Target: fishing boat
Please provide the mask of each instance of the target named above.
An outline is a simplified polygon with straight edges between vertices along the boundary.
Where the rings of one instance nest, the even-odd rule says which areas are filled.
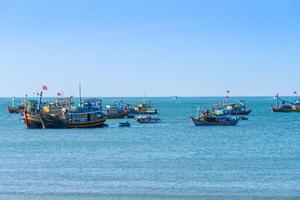
[[[135,118],[138,113],[135,108],[135,106],[128,104],[127,104],[125,108],[126,111],[127,109],[128,115],[127,113],[127,118]]]
[[[105,114],[101,108],[100,110],[101,100],[93,99],[84,100],[84,102],[77,105],[74,105],[68,108],[63,108],[61,114],[56,114],[44,112],[40,115],[44,128],[60,129],[63,128],[91,128],[102,127],[107,119]]]
[[[25,124],[28,129],[39,129],[43,128],[42,122],[40,118],[39,111],[39,102],[35,100],[26,100],[25,104],[24,115],[23,114]]]
[[[278,96],[280,95],[276,95],[275,97],[276,101],[276,105],[271,105],[272,111],[275,112],[286,112],[284,113],[293,112],[300,112],[300,99],[295,100],[297,99],[295,97],[294,102],[286,101],[287,100],[283,100]]]
[[[137,122],[142,123],[160,123],[161,121],[161,119],[160,118],[148,115],[139,115],[136,119]]]
[[[128,114],[128,110],[124,109],[123,102],[121,101],[114,101],[112,104],[108,105],[106,105],[106,108],[104,110],[108,119],[110,119],[125,118]]]
[[[210,111],[208,110],[199,110],[199,117],[191,116],[192,121],[194,122],[195,126],[233,126],[237,125],[240,119],[236,116],[231,115],[229,111],[227,110]]]
[[[12,100],[12,104],[9,106],[7,106],[8,112],[11,113],[22,113],[24,111],[24,107],[23,103],[20,105],[16,105],[15,97],[13,97]]]
[[[252,111],[252,109],[248,109],[245,103],[246,102],[242,100],[240,101],[239,101],[235,103],[231,103],[223,105],[223,109],[225,109],[229,110],[232,115],[249,115]]]
[[[158,114],[158,109],[157,109],[151,105],[149,104],[151,103],[139,103],[141,104],[137,104],[135,107],[135,111],[139,114],[145,114],[147,115]]]

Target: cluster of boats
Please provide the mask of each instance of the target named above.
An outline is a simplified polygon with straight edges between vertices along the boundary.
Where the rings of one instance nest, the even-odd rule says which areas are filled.
[[[127,104],[122,101],[115,101],[104,107],[102,105],[102,100],[97,98],[84,99],[77,103],[74,102],[72,97],[66,98],[59,98],[53,102],[42,102],[42,91],[38,100],[34,99],[26,99],[17,106],[14,97],[11,105],[8,108],[9,113],[20,113],[22,121],[25,123],[28,129],[40,129],[44,128],[49,129],[83,128],[93,128],[106,126],[105,124],[106,120],[111,119],[132,118],[136,118],[136,121],[140,123],[157,123],[161,120],[154,114],[158,114],[158,110],[147,102],[134,105]],[[117,125],[121,127],[130,127],[130,122],[122,122]]]
[[[77,103],[74,102],[72,97],[66,98],[59,98],[52,102],[42,102],[42,92],[41,92],[38,100],[34,99],[25,99],[21,104],[16,104],[14,97],[11,106],[8,106],[9,113],[20,113],[22,121],[26,124],[27,128],[31,129],[40,128],[56,129],[73,128],[80,128],[103,127],[107,119],[135,118],[138,123],[160,123],[161,121],[157,114],[159,114],[158,109],[153,106],[148,102],[138,103],[134,105],[125,103],[122,101],[114,101],[104,107],[102,105],[102,100],[97,98],[82,99]],[[190,116],[191,119],[196,126],[234,126],[238,124],[240,120],[248,120],[247,116],[253,111],[247,107],[245,101],[238,101],[234,103],[224,103],[225,101],[214,105],[213,105],[211,109],[206,109],[200,108],[197,116]],[[273,112],[300,112],[300,99],[294,99],[294,102],[283,100],[276,94],[276,105],[271,106]],[[128,121],[117,124],[120,127],[130,127],[130,123]]]

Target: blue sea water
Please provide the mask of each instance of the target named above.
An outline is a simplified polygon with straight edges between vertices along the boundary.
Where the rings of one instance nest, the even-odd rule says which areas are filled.
[[[0,98],[0,199],[156,199],[277,199],[300,199],[300,113],[271,113],[270,106],[274,101],[269,97],[246,97],[246,103],[254,109],[248,121],[241,121],[237,127],[195,127],[189,119],[189,115],[196,115],[198,106],[209,107],[221,98],[180,98],[175,101],[168,98],[151,98],[151,103],[160,109],[161,124],[138,124],[132,119],[128,119],[132,123],[132,128],[117,128],[117,123],[124,120],[110,120],[106,122],[110,127],[97,129],[47,130],[27,130],[21,123],[18,115],[7,113],[6,106],[10,103],[9,99]],[[137,98],[128,98],[123,100],[134,103]],[[112,100],[105,97],[104,102]]]

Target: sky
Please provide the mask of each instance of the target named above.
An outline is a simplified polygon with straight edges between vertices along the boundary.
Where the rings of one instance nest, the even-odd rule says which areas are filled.
[[[292,95],[293,91],[300,91],[299,77],[300,73],[300,1],[278,0],[164,0],[63,0],[0,0],[0,95],[5,97],[31,95],[45,85],[49,86],[45,96],[55,96],[58,91],[63,91],[65,96],[78,95],[78,84],[81,80],[83,96],[144,96],[145,90],[148,96],[224,96],[226,90],[230,90],[232,96],[271,96],[278,92],[282,95]]]

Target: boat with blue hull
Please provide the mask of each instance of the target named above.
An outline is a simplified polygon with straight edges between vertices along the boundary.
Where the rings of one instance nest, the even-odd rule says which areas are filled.
[[[227,109],[221,110],[211,110],[213,111],[207,110],[203,110],[199,109],[199,115],[198,117],[192,116],[190,117],[193,122],[194,122],[195,126],[236,126],[240,120],[241,119],[237,116],[235,116],[231,115],[230,111],[226,110]]]
[[[229,111],[231,115],[249,115],[252,111],[253,110],[249,108],[248,109],[244,100],[242,100],[232,103],[225,103],[223,102],[219,104],[214,105],[213,109],[219,110],[221,109],[225,109]]]

